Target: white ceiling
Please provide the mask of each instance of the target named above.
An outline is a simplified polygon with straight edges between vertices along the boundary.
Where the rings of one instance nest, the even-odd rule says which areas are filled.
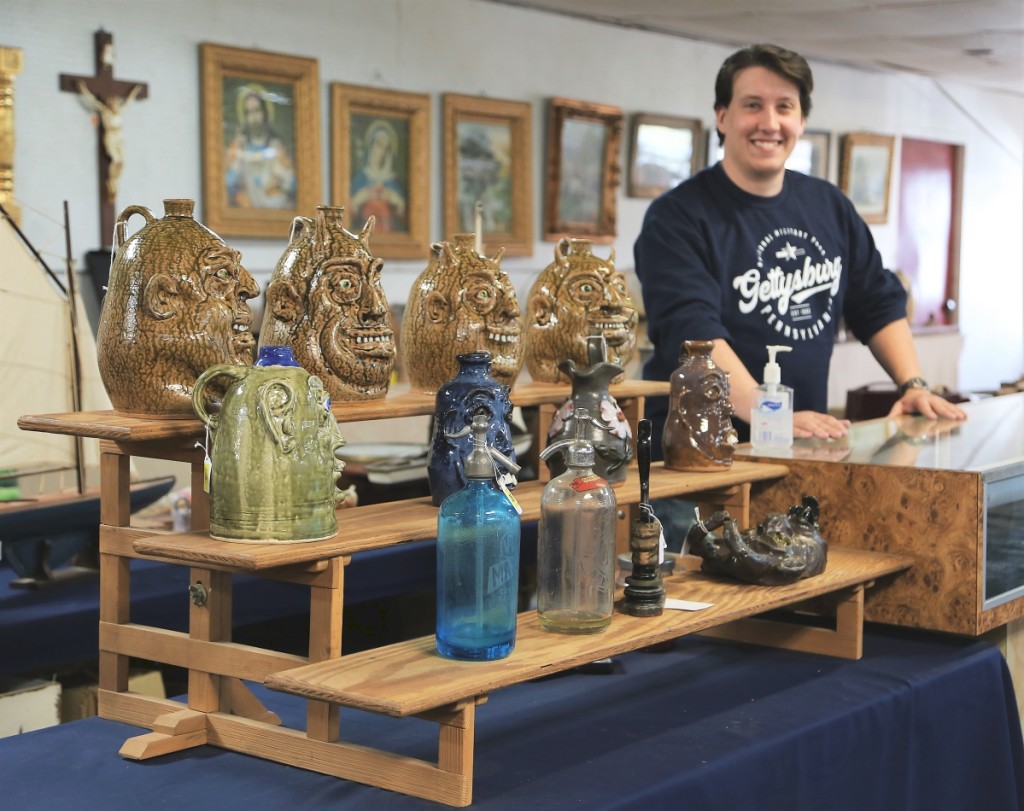
[[[652,31],[738,47],[757,42],[772,42],[796,50],[808,58],[874,69],[888,69],[952,79],[1024,95],[1024,0],[779,0],[489,0],[494,2],[575,16],[636,29]]]

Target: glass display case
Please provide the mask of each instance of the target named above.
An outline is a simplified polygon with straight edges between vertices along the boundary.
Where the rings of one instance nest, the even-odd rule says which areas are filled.
[[[790,450],[739,448],[736,458],[788,463],[791,475],[774,484],[756,485],[751,503],[751,519],[786,508],[805,494],[817,495],[822,505],[822,533],[831,543],[914,555],[916,567],[892,584],[871,592],[865,609],[868,620],[977,635],[1024,615],[1024,393],[982,399],[961,405],[969,413],[966,421],[931,420],[918,416],[876,419],[854,424],[843,440],[796,440]]]

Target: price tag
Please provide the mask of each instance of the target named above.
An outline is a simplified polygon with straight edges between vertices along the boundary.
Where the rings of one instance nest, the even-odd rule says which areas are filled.
[[[203,478],[203,491],[209,494],[212,474],[212,462],[209,453],[209,427],[207,424],[205,434],[205,440],[201,443],[196,441],[195,447],[204,449]]]
[[[713,606],[713,603],[708,603],[692,601],[688,601],[674,598],[666,598],[664,605],[665,609],[689,611],[693,611],[702,610]]]
[[[522,508],[512,493],[500,480],[498,483],[500,488],[518,514],[522,515]]]
[[[517,479],[510,471],[500,471],[495,462],[493,465],[496,483],[518,514],[522,515],[522,508],[510,490],[510,486],[515,486],[517,483]]]

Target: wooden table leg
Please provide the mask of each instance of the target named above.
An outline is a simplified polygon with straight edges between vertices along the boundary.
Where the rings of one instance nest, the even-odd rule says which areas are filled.
[[[350,561],[349,557],[332,559],[328,562],[330,569],[329,586],[311,586],[309,657],[311,662],[337,658],[341,655],[343,598],[344,594],[344,567]],[[320,741],[337,741],[340,735],[339,706],[327,702],[309,701],[307,705],[307,736]]]

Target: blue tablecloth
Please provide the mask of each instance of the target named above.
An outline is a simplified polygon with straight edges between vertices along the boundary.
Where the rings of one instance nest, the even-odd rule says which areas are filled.
[[[478,709],[474,808],[483,810],[610,809],[721,811],[879,811],[1019,811],[1024,801],[1024,746],[1009,673],[999,650],[983,642],[871,626],[866,636],[864,658],[856,662],[696,638],[680,640],[663,653],[641,652],[619,657],[611,675],[571,673],[499,691]],[[363,811],[440,808],[436,804],[206,746],[140,763],[121,760],[116,753],[125,739],[141,730],[105,720],[89,719],[0,741],[0,780],[5,808],[242,809],[330,808]],[[426,758],[435,751],[436,726],[414,719],[391,719],[342,710],[343,737]],[[258,695],[292,727],[301,727],[304,703],[257,686]]]

